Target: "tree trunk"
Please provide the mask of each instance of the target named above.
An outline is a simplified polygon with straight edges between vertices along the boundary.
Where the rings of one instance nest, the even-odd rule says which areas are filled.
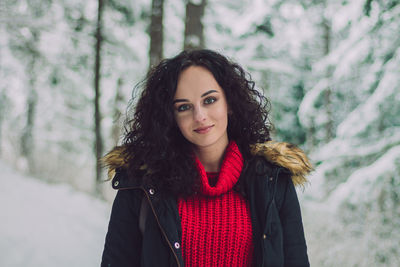
[[[2,155],[2,127],[3,119],[5,118],[6,114],[7,110],[6,112],[7,106],[6,108],[7,102],[7,97],[5,93],[4,89],[3,89],[0,94],[0,158]]]
[[[334,135],[332,111],[332,88],[329,86],[326,90],[324,96],[325,110],[327,117],[327,121],[325,125],[325,142],[327,143],[332,139]],[[322,23],[323,33],[324,52],[324,56],[326,56],[330,53],[331,33],[331,29],[330,22],[326,19],[324,18]],[[332,74],[330,70],[328,68],[326,75],[326,76],[329,80]]]
[[[160,62],[163,57],[163,10],[164,0],[153,0],[152,3],[151,19],[150,30],[150,40],[149,63],[149,68],[156,65]]]
[[[96,32],[95,37],[96,37],[95,56],[95,65],[94,88],[95,92],[94,103],[94,109],[95,125],[94,129],[95,133],[95,144],[96,172],[96,193],[100,194],[101,169],[101,165],[99,160],[102,156],[103,152],[103,144],[101,132],[101,116],[99,103],[100,99],[100,82],[101,76],[100,72],[101,68],[101,58],[102,34],[102,19],[104,4],[104,0],[98,0],[98,11]]]
[[[34,139],[33,132],[34,128],[36,107],[38,99],[36,89],[35,90],[36,84],[36,64],[39,57],[39,53],[36,47],[37,43],[39,40],[39,35],[38,31],[31,29],[32,36],[32,40],[27,41],[26,47],[28,54],[29,59],[26,68],[26,72],[29,78],[28,87],[28,94],[26,102],[26,123],[23,130],[20,139],[20,152],[22,157],[26,159],[27,163],[27,169],[29,173],[34,174],[35,172],[35,163],[33,154],[34,148]]]
[[[112,138],[114,142],[114,145],[118,145],[119,140],[120,136],[120,131],[121,127],[120,122],[121,114],[121,107],[120,109],[121,104],[125,102],[123,97],[121,93],[121,89],[123,84],[123,80],[121,76],[117,82],[116,94],[115,95],[113,109],[113,124],[111,132]]]
[[[316,129],[314,119],[313,120],[311,124],[311,127],[308,128],[306,134],[307,145],[306,146],[306,151],[309,152],[313,151],[317,144],[316,133],[317,132]]]
[[[184,34],[184,50],[196,49],[200,49],[205,47],[204,35],[202,19],[203,17],[206,4],[206,0],[202,0],[199,4],[192,0],[188,0],[186,7],[185,31]],[[195,1],[198,2],[200,1]]]
[[[34,174],[35,172],[35,166],[33,154],[34,145],[33,136],[34,122],[37,100],[37,94],[34,88],[31,87],[28,94],[27,103],[27,107],[26,122],[21,138],[21,155],[26,158],[28,166],[27,165],[29,173]]]

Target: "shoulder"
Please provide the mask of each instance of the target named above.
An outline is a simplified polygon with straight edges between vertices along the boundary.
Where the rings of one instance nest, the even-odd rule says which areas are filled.
[[[125,153],[125,147],[123,146],[116,146],[103,157],[102,157],[100,161],[101,161],[102,165],[108,169],[108,179],[112,179],[116,176],[118,172],[120,172],[120,176],[124,174],[120,171],[123,170],[127,168],[127,163]]]
[[[143,188],[142,177],[144,176],[144,172],[136,172],[135,174],[131,175],[128,174],[128,169],[121,167],[116,169],[115,169],[113,177],[111,178],[111,182],[113,189],[119,190],[122,189],[141,189]]]
[[[114,189],[139,188],[143,185],[143,178],[148,172],[146,165],[141,166],[137,170],[131,171],[128,165],[127,155],[125,146],[116,146],[101,159],[102,166],[107,168],[108,172],[108,180],[111,180],[112,186]]]
[[[127,185],[128,178],[127,180],[123,172],[118,171],[114,177],[112,181],[112,187],[117,190],[113,203],[111,217],[119,221],[132,221],[139,216],[138,214],[144,193],[140,186],[134,187]]]
[[[290,176],[295,186],[301,186],[308,182],[306,177],[313,169],[313,168],[306,154],[299,148],[295,145],[283,142],[268,141],[268,142],[251,145],[251,150],[253,157],[252,161],[256,170],[264,170],[268,169],[276,175]],[[278,175],[280,171],[282,175]]]

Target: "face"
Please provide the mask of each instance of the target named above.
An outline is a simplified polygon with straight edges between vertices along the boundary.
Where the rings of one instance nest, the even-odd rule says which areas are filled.
[[[174,98],[174,113],[175,119],[180,130],[184,137],[198,148],[225,148],[228,144],[227,123],[228,125],[228,107],[224,91],[219,85],[210,71],[203,67],[197,66],[190,66],[181,73],[178,80],[177,89]]]

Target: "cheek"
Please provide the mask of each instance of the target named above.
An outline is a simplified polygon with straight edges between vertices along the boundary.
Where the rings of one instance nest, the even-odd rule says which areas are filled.
[[[227,106],[223,105],[222,105],[218,107],[218,109],[213,112],[215,118],[218,120],[224,122],[222,121],[227,121],[228,115],[228,111]]]

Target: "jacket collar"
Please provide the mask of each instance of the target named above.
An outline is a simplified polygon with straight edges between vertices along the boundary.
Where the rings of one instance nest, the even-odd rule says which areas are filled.
[[[293,183],[297,186],[303,186],[307,181],[306,175],[308,175],[313,169],[313,168],[308,158],[302,150],[295,145],[284,142],[267,141],[268,142],[251,145],[251,151],[253,155],[261,156],[265,158],[268,162],[286,169],[290,172]],[[102,163],[108,168],[108,177],[113,180],[113,188],[117,189],[125,187],[123,184],[125,179],[120,179],[127,175],[124,169],[126,169],[128,163],[125,159],[124,154],[124,146],[117,146],[101,159]],[[141,167],[145,173],[146,167],[145,165]],[[118,177],[115,177],[118,172]]]

